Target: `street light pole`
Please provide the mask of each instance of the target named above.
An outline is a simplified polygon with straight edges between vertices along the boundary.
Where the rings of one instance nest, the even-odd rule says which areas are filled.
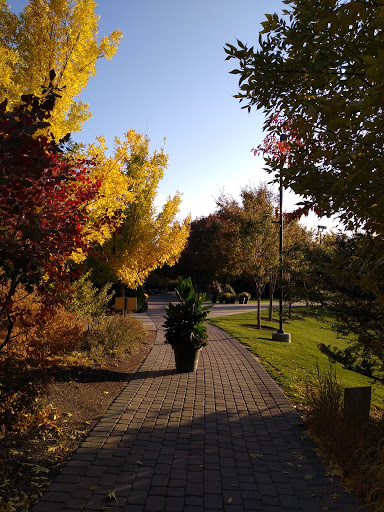
[[[279,213],[280,234],[279,235],[279,255],[280,277],[280,287],[279,310],[279,329],[272,333],[272,340],[276,341],[280,341],[290,343],[291,341],[291,334],[284,331],[283,328],[283,192],[282,171],[282,167],[280,170],[280,179],[279,186],[280,190]],[[280,134],[280,142],[287,141],[287,135],[285,134]]]
[[[279,310],[279,330],[276,332],[284,333],[283,326],[283,289],[282,285],[283,281],[283,217],[282,213],[283,203],[283,196],[282,177],[282,173],[280,173],[280,201],[279,205],[280,215],[279,221],[280,225],[279,227],[280,231],[279,244],[279,253],[280,275],[280,287]]]
[[[322,233],[326,228],[326,226],[320,225],[316,226],[318,227],[319,241],[320,245],[322,241],[321,235]]]

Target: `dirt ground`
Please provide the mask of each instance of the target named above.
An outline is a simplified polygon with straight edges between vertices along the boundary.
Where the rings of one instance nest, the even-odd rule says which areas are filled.
[[[23,433],[3,439],[0,448],[0,512],[28,511],[58,472],[64,463],[76,449],[92,428],[104,414],[110,404],[118,395],[139,368],[152,348],[155,337],[155,332],[149,332],[146,342],[141,344],[137,352],[120,358],[107,357],[87,367],[57,368],[50,370],[49,374],[52,378],[45,395],[41,397],[42,403],[45,407],[44,428],[38,426]]]

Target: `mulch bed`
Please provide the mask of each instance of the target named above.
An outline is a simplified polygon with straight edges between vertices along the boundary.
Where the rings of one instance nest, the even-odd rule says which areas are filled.
[[[106,411],[108,407],[138,370],[152,348],[155,338],[155,332],[149,332],[146,342],[141,344],[137,352],[120,358],[106,357],[86,367],[56,367],[49,370],[49,375],[53,378],[45,393],[40,399],[44,409],[44,421],[42,426],[36,425],[21,433],[8,435],[1,440],[0,455],[0,512],[28,511],[37,500],[40,493],[45,490],[50,482],[60,470],[63,464],[71,455]]]

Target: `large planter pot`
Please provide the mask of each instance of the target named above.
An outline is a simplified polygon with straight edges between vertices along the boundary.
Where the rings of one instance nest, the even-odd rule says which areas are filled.
[[[184,344],[174,344],[172,346],[174,351],[176,370],[180,373],[193,372],[197,370],[198,362],[201,349],[194,349],[194,348]]]

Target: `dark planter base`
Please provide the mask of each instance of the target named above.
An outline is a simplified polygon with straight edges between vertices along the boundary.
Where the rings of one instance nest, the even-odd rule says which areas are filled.
[[[175,357],[176,371],[180,373],[193,372],[197,370],[198,362],[201,349],[195,349],[191,347],[181,344],[174,344],[173,347]]]

